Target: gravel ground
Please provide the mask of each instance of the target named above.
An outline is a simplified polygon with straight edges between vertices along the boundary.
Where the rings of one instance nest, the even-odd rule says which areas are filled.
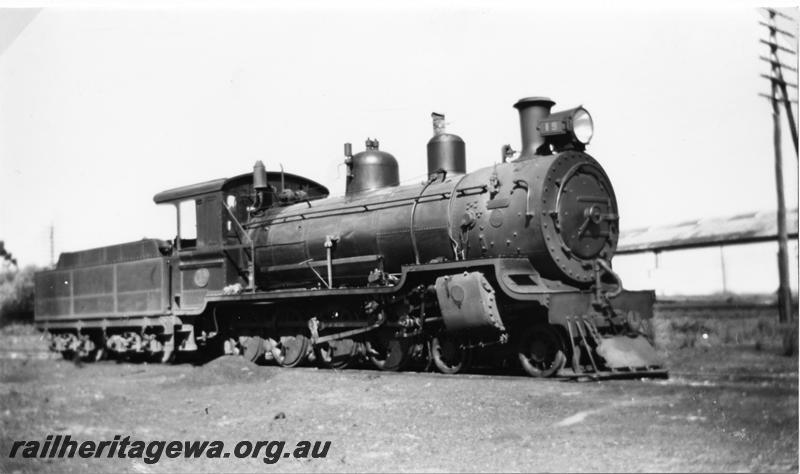
[[[622,380],[585,383],[531,379],[519,376],[470,374],[451,376],[428,373],[385,373],[368,370],[337,371],[252,365],[237,357],[222,357],[202,366],[107,362],[79,365],[35,352],[11,352],[14,347],[30,347],[23,337],[5,337],[0,362],[0,472],[97,472],[410,471],[414,472],[467,471],[661,471],[665,472],[798,471],[798,360],[742,347],[684,349],[669,355],[669,380]],[[149,465],[141,459],[9,459],[13,440],[43,440],[47,434],[69,435],[76,440],[111,440],[116,434],[140,440],[223,440],[229,452],[239,440],[286,440],[288,452],[299,440],[332,441],[325,459],[282,458],[275,464],[264,463],[263,458],[167,459]]]

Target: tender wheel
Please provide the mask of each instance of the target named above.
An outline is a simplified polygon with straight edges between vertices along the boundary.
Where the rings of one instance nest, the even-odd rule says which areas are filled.
[[[103,346],[98,346],[88,355],[86,360],[92,362],[98,362],[102,360],[106,359],[107,353],[107,349]]]
[[[281,337],[276,351],[275,358],[279,365],[286,367],[295,367],[306,361],[309,353],[310,341],[308,337],[298,334],[299,335],[285,336]]]
[[[148,359],[154,363],[173,364],[178,362],[177,352],[174,348],[174,335],[169,335],[165,336],[161,335],[155,340],[151,341],[148,348]],[[168,349],[168,347],[172,347],[172,349]]]
[[[529,328],[523,332],[518,348],[518,357],[522,367],[528,375],[535,377],[550,377],[555,375],[566,363],[564,347],[560,337],[553,327],[547,325],[537,325]]]
[[[171,349],[169,350],[164,350],[161,355],[160,362],[164,364],[173,364],[177,362],[177,352]]]
[[[457,341],[447,337],[438,336],[434,338],[431,343],[431,354],[434,364],[439,371],[445,374],[456,374],[466,369],[469,365],[471,354],[469,350],[461,348]]]
[[[390,332],[380,331],[373,339],[367,343],[368,358],[373,365],[380,370],[387,371],[398,371],[406,366],[410,358],[409,354],[411,345],[408,341],[394,338]]]
[[[88,362],[94,362],[102,359],[105,353],[103,345],[98,343],[97,339],[86,335],[78,335],[77,337],[73,335],[71,339],[68,340],[69,348],[61,352],[63,358],[77,363]]]
[[[248,362],[256,363],[263,361],[263,357],[266,351],[265,340],[259,336],[251,336],[244,344],[244,352],[243,356]]]
[[[73,360],[83,362],[96,362],[102,359],[105,354],[105,350],[104,340],[102,343],[95,334],[94,337],[87,335],[79,336],[81,341],[76,351],[72,355]]]
[[[133,354],[130,356],[137,360],[141,360],[150,363],[164,363],[164,345],[162,340],[158,336],[152,339],[148,338],[147,342],[143,344],[143,353]]]

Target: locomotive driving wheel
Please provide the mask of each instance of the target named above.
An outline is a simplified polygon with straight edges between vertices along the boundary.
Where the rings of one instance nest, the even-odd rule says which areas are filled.
[[[434,364],[439,371],[445,374],[455,374],[463,371],[468,368],[471,358],[471,353],[468,349],[461,347],[458,341],[446,336],[440,336],[434,337],[431,343],[431,356]]]
[[[385,329],[383,330],[378,330],[367,344],[368,357],[373,366],[383,371],[398,371],[405,367],[410,359],[411,343],[405,339],[395,338],[393,329]]]
[[[343,338],[330,341],[315,345],[314,350],[318,360],[323,367],[334,369],[343,369],[351,366],[356,359],[358,352],[358,342],[349,338]],[[341,307],[336,310],[331,312],[329,317],[325,318],[321,323],[332,321],[340,321],[347,322],[357,320],[357,313],[348,308]],[[323,329],[318,332],[321,337],[342,331],[335,329]]]
[[[351,339],[342,339],[320,344],[315,347],[315,352],[320,363],[325,367],[335,369],[344,369],[352,365],[358,352],[357,349],[357,343]]]
[[[519,341],[518,350],[518,358],[523,369],[528,375],[541,378],[554,376],[566,364],[566,357],[564,353],[564,346],[560,336],[551,325],[535,325],[524,331]]]

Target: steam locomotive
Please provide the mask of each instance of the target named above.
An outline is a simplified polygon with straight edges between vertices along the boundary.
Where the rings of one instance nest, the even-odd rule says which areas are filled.
[[[267,171],[259,160],[251,173],[177,188],[156,194],[154,202],[176,207],[177,235],[172,241],[150,239],[60,255],[56,268],[36,274],[35,322],[51,339],[51,348],[67,356],[96,361],[110,354],[145,357],[166,362],[181,354],[240,354],[254,362],[292,367],[312,363],[336,369],[367,362],[382,370],[399,370],[412,364],[457,374],[474,363],[518,367],[533,377],[564,376],[664,375],[666,371],[651,345],[652,291],[625,291],[611,264],[618,238],[618,206],[610,180],[599,163],[584,151],[593,134],[593,119],[583,106],[553,113],[554,102],[541,96],[517,101],[523,146],[519,153],[506,144],[496,165],[467,173],[464,140],[445,130],[443,115],[433,114],[434,135],[427,144],[428,179],[418,184],[400,186],[397,160],[371,139],[359,154],[345,143],[346,190],[343,196],[330,198],[328,188],[309,179],[281,171]],[[196,223],[180,225],[192,216]]]

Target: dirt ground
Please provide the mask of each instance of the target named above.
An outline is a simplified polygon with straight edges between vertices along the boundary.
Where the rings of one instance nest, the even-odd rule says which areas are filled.
[[[222,357],[202,366],[106,362],[79,365],[30,351],[26,337],[3,336],[0,363],[0,472],[131,472],[376,471],[429,472],[452,471],[627,471],[700,472],[765,471],[798,472],[798,360],[746,347],[691,347],[669,354],[669,380],[623,380],[586,383],[532,379],[520,376],[471,374],[451,376],[428,373],[385,373],[369,370],[330,371],[311,368],[288,369],[252,365],[235,356]],[[116,434],[140,440],[223,440],[227,449],[240,440],[286,440],[288,447],[301,440],[332,442],[326,459],[281,459],[275,464],[265,464],[261,458],[163,459],[152,465],[140,459],[9,459],[13,440],[43,440],[47,434],[69,435],[76,440],[111,440]]]

